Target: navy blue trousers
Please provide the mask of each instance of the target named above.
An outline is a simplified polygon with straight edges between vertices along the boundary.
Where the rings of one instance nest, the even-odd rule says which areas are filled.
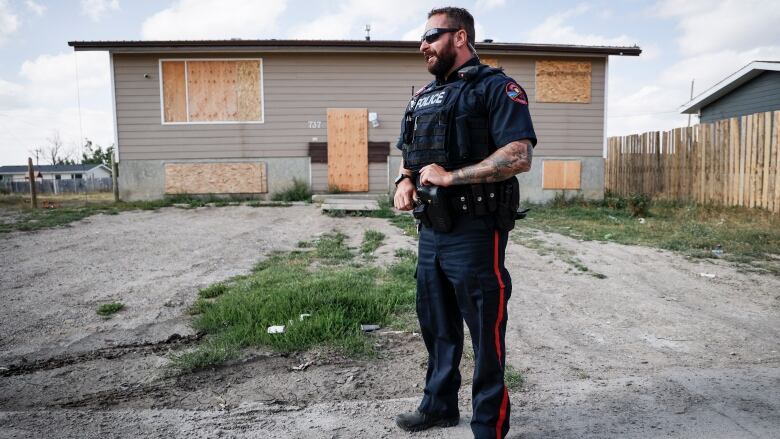
[[[440,233],[424,227],[420,232],[417,275],[417,312],[423,338],[429,355],[424,394],[419,410],[425,413],[451,416],[458,413],[458,393],[461,383],[459,368],[464,339],[463,320],[468,325],[474,350],[475,364],[472,392],[472,430],[476,439],[505,437],[509,429],[510,406],[508,393],[504,384],[506,305],[511,293],[511,280],[504,263],[508,232],[497,231],[493,217],[472,218],[465,216],[456,218],[453,230],[448,233]]]

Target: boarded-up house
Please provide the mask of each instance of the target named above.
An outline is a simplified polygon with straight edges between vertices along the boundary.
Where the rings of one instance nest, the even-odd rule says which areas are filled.
[[[780,61],[754,61],[728,77],[722,80],[681,107],[680,111],[684,114],[698,114],[701,123],[710,123],[720,120],[757,113],[780,110]]]
[[[284,190],[295,178],[308,182],[315,192],[339,191],[389,193],[401,156],[395,147],[403,111],[413,91],[431,81],[415,41],[338,41],[228,40],[224,41],[143,41],[69,42],[75,50],[106,50],[110,55],[119,169],[119,188],[122,199],[152,199],[175,193],[266,194]],[[587,198],[600,198],[603,193],[603,160],[606,114],[606,86],[609,55],[640,55],[640,48],[496,43],[479,43],[475,46],[483,62],[501,67],[527,90],[538,140],[532,172],[522,175],[523,198],[537,202],[551,198],[560,189],[582,192]]]

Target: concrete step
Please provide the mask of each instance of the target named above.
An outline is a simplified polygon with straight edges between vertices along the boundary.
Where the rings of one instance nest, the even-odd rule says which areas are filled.
[[[316,203],[320,203],[325,202],[326,199],[364,200],[368,200],[387,199],[388,195],[385,193],[378,193],[358,192],[353,193],[327,194],[316,194],[312,196],[312,202]]]
[[[324,211],[332,211],[336,210],[343,211],[372,211],[379,210],[379,204],[377,200],[332,198],[327,198],[322,202],[321,209]]]

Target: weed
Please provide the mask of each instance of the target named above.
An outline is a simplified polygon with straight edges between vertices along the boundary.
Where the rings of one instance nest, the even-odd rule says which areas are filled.
[[[396,257],[401,258],[416,258],[416,254],[414,251],[407,249],[397,249],[394,254]]]
[[[505,386],[507,387],[507,390],[512,391],[520,389],[524,383],[524,378],[520,371],[516,370],[513,366],[507,364],[505,368],[504,375]]]
[[[120,302],[113,302],[111,303],[103,304],[98,307],[96,311],[97,314],[103,316],[110,316],[121,310],[126,306]]]
[[[374,349],[360,329],[360,324],[371,323],[383,325],[407,325],[413,315],[415,299],[414,270],[417,261],[413,254],[402,253],[397,262],[386,269],[350,266],[351,253],[344,243],[344,235],[333,233],[323,235],[313,242],[314,250],[273,254],[256,266],[250,275],[230,280],[228,290],[214,299],[199,298],[193,307],[198,313],[193,323],[196,329],[207,333],[209,341],[195,350],[174,358],[173,363],[182,369],[191,370],[222,362],[236,356],[243,346],[262,345],[283,352],[300,351],[319,345],[330,345],[352,355],[370,355]],[[266,328],[273,325],[285,325],[285,333],[268,335]],[[299,314],[312,314],[307,318],[300,321]]]
[[[198,296],[201,298],[207,299],[217,297],[221,295],[227,291],[228,285],[224,283],[221,282],[214,284],[200,290]]]
[[[629,207],[634,217],[647,217],[649,214],[649,209],[651,201],[651,197],[649,195],[638,193],[631,195],[628,202]]]
[[[282,201],[286,202],[297,201],[310,201],[312,196],[311,191],[307,183],[294,177],[292,184],[287,188],[272,195],[272,201]]]
[[[364,254],[369,254],[374,252],[378,247],[382,245],[383,240],[385,239],[385,235],[383,233],[373,230],[366,230],[364,234],[363,241],[361,247],[361,252]]]
[[[172,366],[185,371],[191,371],[222,363],[230,359],[237,357],[239,350],[238,346],[228,341],[216,339],[209,340],[195,350],[172,356]]]
[[[336,263],[346,261],[352,258],[354,256],[344,244],[346,236],[340,233],[323,234],[319,239],[315,241],[316,257],[327,263]]]
[[[390,218],[390,223],[401,229],[404,233],[404,234],[409,236],[418,237],[417,229],[414,218],[409,214],[400,214]]]
[[[771,256],[780,254],[780,217],[759,209],[708,206],[664,201],[649,201],[649,209],[653,214],[643,222],[632,216],[632,212],[617,197],[611,196],[607,201],[557,207],[551,204],[537,206],[529,213],[529,220],[523,222],[523,226],[566,235],[585,240],[609,241],[624,244],[643,245],[675,251],[692,258],[715,258],[711,250],[720,245],[723,250],[722,259],[736,263],[744,268],[780,275],[780,260]]]

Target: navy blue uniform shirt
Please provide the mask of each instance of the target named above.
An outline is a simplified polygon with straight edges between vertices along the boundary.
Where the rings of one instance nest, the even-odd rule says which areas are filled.
[[[523,88],[511,78],[502,74],[493,74],[481,80],[481,85],[476,88],[483,92],[481,103],[488,115],[489,129],[493,142],[498,149],[514,141],[525,139],[529,139],[535,147],[537,140],[528,107],[528,97]],[[443,81],[437,77],[437,85],[445,84],[461,80],[456,73],[461,68],[479,64],[478,58],[474,57],[453,71],[449,78]],[[403,143],[400,138],[397,147],[401,149]],[[459,104],[459,111],[464,105]]]

